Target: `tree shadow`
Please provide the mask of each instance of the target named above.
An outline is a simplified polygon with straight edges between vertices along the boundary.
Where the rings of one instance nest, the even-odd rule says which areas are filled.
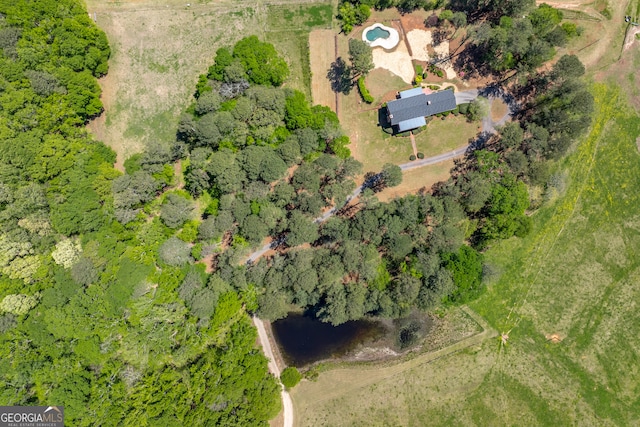
[[[331,87],[334,92],[348,95],[353,87],[352,74],[352,70],[341,57],[338,57],[331,65],[327,73],[327,78],[331,83]]]
[[[383,132],[391,135],[395,135],[395,132],[388,118],[387,106],[378,109],[378,124],[381,128]]]

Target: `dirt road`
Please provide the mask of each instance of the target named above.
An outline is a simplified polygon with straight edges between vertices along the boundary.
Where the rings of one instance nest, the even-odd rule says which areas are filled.
[[[253,322],[257,329],[260,343],[264,353],[268,360],[269,360],[268,365],[269,370],[277,379],[279,382],[280,371],[276,362],[264,324],[262,320],[254,316],[253,318]],[[283,416],[284,420],[283,425],[285,427],[293,427],[293,421],[294,417],[292,400],[289,394],[280,382],[281,390],[281,397],[283,404]]]

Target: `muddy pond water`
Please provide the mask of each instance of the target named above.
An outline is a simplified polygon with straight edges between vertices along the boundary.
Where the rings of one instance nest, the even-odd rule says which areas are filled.
[[[380,322],[362,320],[358,321],[352,321],[336,326],[322,322],[313,317],[296,313],[290,313],[286,318],[273,322],[272,327],[273,333],[285,361],[288,365],[302,367],[318,361],[342,356],[362,345],[368,344],[380,339],[388,333],[388,328]]]

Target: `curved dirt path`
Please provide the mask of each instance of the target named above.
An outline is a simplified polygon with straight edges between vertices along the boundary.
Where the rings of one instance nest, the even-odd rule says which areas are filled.
[[[254,316],[253,318],[253,322],[257,329],[259,341],[263,351],[268,360],[268,367],[270,372],[275,376],[281,387],[281,397],[283,405],[283,419],[284,417],[283,426],[286,427],[293,427],[293,423],[294,417],[292,400],[289,394],[280,382],[280,371],[276,362],[264,324],[262,320]]]

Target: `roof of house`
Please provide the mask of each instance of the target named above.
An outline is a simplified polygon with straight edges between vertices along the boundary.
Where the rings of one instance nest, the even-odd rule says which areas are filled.
[[[423,94],[424,93],[422,88],[421,87],[418,87],[403,91],[399,93],[401,99],[402,98],[406,98]]]
[[[403,93],[400,94],[401,98],[387,103],[387,107],[390,121],[393,126],[398,125],[402,122],[421,117],[425,117],[456,109],[456,101],[453,91],[447,90],[441,91],[426,95],[422,93],[403,98]],[[413,89],[410,92],[415,93]]]
[[[398,123],[398,130],[399,132],[403,132],[409,130],[418,128],[426,125],[426,121],[425,117],[419,117],[411,119]]]

